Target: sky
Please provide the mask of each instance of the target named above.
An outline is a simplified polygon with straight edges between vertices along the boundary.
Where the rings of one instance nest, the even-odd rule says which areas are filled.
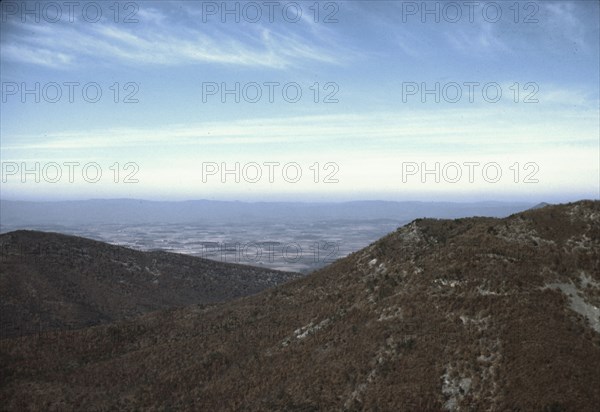
[[[0,61],[2,90],[0,134],[1,198],[17,200],[56,200],[102,198],[338,201],[367,199],[471,201],[486,200],[568,201],[600,197],[599,1],[498,1],[416,2],[390,1],[124,2],[1,2]]]

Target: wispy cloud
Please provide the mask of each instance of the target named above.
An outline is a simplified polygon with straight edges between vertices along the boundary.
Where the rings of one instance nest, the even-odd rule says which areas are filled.
[[[403,20],[402,1],[339,2],[338,23],[324,24],[326,2],[320,2],[319,22],[314,22],[314,2],[299,2],[305,12],[297,23],[264,19],[258,23],[223,21],[215,14],[207,23],[201,13],[202,2],[140,1],[135,24],[114,23],[110,9],[95,25],[78,19],[51,24],[29,20],[23,24],[18,14],[1,23],[2,82],[14,81],[21,90],[9,95],[2,107],[2,161],[78,160],[139,161],[148,176],[162,176],[161,181],[149,179],[153,186],[169,188],[180,178],[206,160],[295,159],[302,156],[310,164],[316,158],[344,163],[348,188],[354,190],[361,181],[368,190],[394,184],[387,171],[398,170],[399,160],[442,158],[478,159],[504,157],[510,165],[518,155],[525,162],[547,156],[546,169],[555,173],[546,179],[559,191],[574,185],[598,187],[598,1],[520,2],[519,22],[515,22],[513,2],[502,3],[503,17],[494,24],[482,17],[482,2],[471,22],[466,7],[459,22],[423,20],[421,12]],[[295,82],[302,87],[302,99],[292,104],[277,87],[273,100],[265,87],[257,103],[232,98],[203,102],[201,82],[205,81],[217,82],[223,91],[244,91],[243,83]],[[73,102],[65,86],[60,102],[48,102],[37,83],[75,81],[81,84],[93,80],[105,91],[100,102],[91,104],[77,88]],[[128,89],[115,93],[129,80],[139,85],[139,105],[121,104]],[[337,104],[325,104],[328,83],[335,83]],[[420,91],[405,100],[404,82],[420,85]],[[521,22],[537,6],[536,23]],[[459,86],[460,101],[451,103],[455,90],[450,83]],[[501,93],[493,87],[484,95],[484,83],[499,84]],[[497,92],[501,99],[495,103],[489,101]],[[479,83],[472,92],[466,82]],[[30,90],[40,90],[37,100]]]
[[[16,62],[23,63],[28,63],[53,68],[59,68],[67,66],[71,64],[73,60],[73,56],[65,53],[52,51],[47,49],[38,48],[28,45],[23,45],[10,44],[6,45],[3,45],[0,54],[3,60],[5,59]]]
[[[589,145],[598,142],[592,128],[597,116],[593,111],[571,113],[563,110],[522,113],[522,109],[513,108],[500,115],[496,108],[450,109],[432,112],[414,111],[401,113],[373,113],[275,118],[265,118],[218,122],[208,122],[189,125],[174,124],[158,128],[111,128],[88,131],[67,131],[47,133],[43,136],[30,135],[8,136],[2,148],[8,152],[15,150],[75,150],[130,148],[145,146],[164,146],[167,141],[170,148],[192,145],[232,147],[260,147],[268,144],[291,145],[306,143],[312,150],[321,145],[336,146],[345,151],[362,150],[366,148],[377,148],[389,150],[400,147],[427,153],[458,145],[467,147],[471,150],[504,152],[508,144],[513,151],[517,148],[578,144]],[[577,116],[579,126],[573,127],[573,116]],[[549,125],[546,119],[550,114],[555,122]],[[469,122],[464,121],[465,116],[470,118]]]
[[[497,25],[484,22],[479,22],[470,26],[459,27],[453,24],[452,30],[446,31],[446,38],[450,46],[461,53],[472,54],[484,53],[490,55],[497,53],[505,53],[510,52],[510,49],[502,39],[502,37],[498,32]]]
[[[135,187],[153,195],[176,192],[180,194],[212,192],[221,196],[227,192],[263,190],[267,192],[280,194],[290,190],[311,193],[322,191],[330,196],[332,190],[358,194],[375,190],[381,192],[426,194],[433,190],[451,194],[488,192],[490,196],[519,192],[529,194],[533,191],[555,193],[557,187],[588,193],[598,184],[597,141],[597,113],[562,113],[563,119],[559,121],[560,112],[550,113],[555,122],[548,123],[549,112],[539,116],[519,116],[519,109],[505,114],[500,120],[498,110],[484,109],[476,111],[447,110],[434,112],[374,113],[256,119],[186,125],[172,125],[159,128],[126,128],[54,133],[43,136],[18,136],[15,140],[18,144],[7,144],[2,153],[3,161],[26,162],[98,162],[106,167],[117,162],[135,162],[139,167],[140,183]],[[202,180],[202,162],[224,162],[231,168],[236,163],[275,161],[280,163],[299,162],[304,169],[317,162],[335,162],[339,169],[339,184],[332,186],[315,186],[309,173],[298,184],[290,185],[281,180],[271,185],[265,181],[259,184],[223,185],[218,177],[205,184]],[[466,183],[466,176],[460,184],[424,185],[417,176],[407,184],[402,183],[402,162],[426,163],[430,169],[436,162],[449,163],[479,162],[480,166],[490,162],[498,162],[505,174],[501,183],[491,185],[478,176],[475,184]],[[510,170],[516,162],[521,165],[531,162],[538,164],[540,184],[533,185],[515,185]],[[19,185],[18,181],[5,189],[5,194],[20,197],[27,193],[25,185]],[[116,189],[108,183],[93,186],[95,197],[101,189],[114,195]],[[279,152],[271,149],[292,144],[302,149]],[[66,193],[72,185],[63,184],[61,193]],[[324,143],[328,150],[318,150]],[[36,184],[36,194],[43,187]]]
[[[226,32],[214,25],[204,25],[200,31],[195,24],[186,25],[184,21],[174,20],[157,9],[147,8],[139,12],[138,19],[143,20],[145,24],[118,25],[109,23],[96,25],[86,24],[53,24],[47,25],[31,23],[25,24],[9,22],[2,41],[3,58],[19,62],[56,68],[63,67],[83,66],[91,60],[102,59],[113,64],[118,63],[168,66],[205,63],[246,66],[280,69],[312,62],[337,65],[348,59],[339,48],[327,46],[328,42],[320,42],[316,36],[321,34],[307,24],[298,26],[297,32],[275,25],[266,26],[259,24],[236,25],[233,29]]]

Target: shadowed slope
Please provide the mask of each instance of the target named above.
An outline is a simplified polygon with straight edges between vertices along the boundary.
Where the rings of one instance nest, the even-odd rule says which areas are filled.
[[[248,295],[297,277],[299,274],[263,269],[255,267],[223,263],[184,255],[162,252],[142,252],[83,238],[52,233],[29,231],[18,231],[0,235],[0,307],[2,336],[12,336],[23,333],[28,334],[49,329],[79,328],[118,320],[150,311],[199,303],[214,303]]]

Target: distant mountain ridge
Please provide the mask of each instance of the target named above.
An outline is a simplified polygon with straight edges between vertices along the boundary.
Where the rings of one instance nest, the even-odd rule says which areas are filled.
[[[9,410],[39,409],[272,410],[301,411],[339,410],[422,411],[518,410],[527,411],[596,411],[600,401],[600,201],[583,201],[525,211],[502,219],[482,217],[451,220],[417,219],[366,247],[314,273],[248,297],[210,307],[194,305],[181,309],[149,313],[136,319],[86,329],[83,334],[64,336],[58,333],[23,339],[5,339],[0,346],[0,365],[4,372],[0,386],[0,402]]]
[[[450,202],[424,202],[362,201],[330,203],[274,202],[243,202],[202,200],[174,202],[127,199],[39,202],[0,200],[0,229],[4,231],[17,228],[28,228],[34,225],[65,225],[107,223],[125,223],[129,224],[150,223],[182,223],[195,222],[228,223],[255,221],[278,221],[285,222],[291,219],[300,221],[374,219],[392,219],[406,221],[421,217],[454,218],[478,215],[499,217],[503,217],[531,207],[533,203],[519,202],[510,203],[496,202],[454,203]]]
[[[55,233],[28,231],[17,231],[0,235],[0,332],[4,337],[55,329],[78,328],[121,320],[151,311],[195,304],[211,304],[245,296],[301,276],[300,274],[220,262],[185,255],[163,252],[141,252],[88,239]]]

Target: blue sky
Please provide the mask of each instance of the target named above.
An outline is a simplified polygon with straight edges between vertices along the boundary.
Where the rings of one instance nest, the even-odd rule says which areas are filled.
[[[228,2],[226,7],[239,13],[221,15],[224,2],[118,2],[118,17],[113,2],[83,2],[71,12],[65,2],[26,3],[3,1],[0,34],[2,199],[69,199],[126,197],[152,199],[329,200],[369,199],[412,200],[503,200],[562,201],[600,197],[599,42],[599,1],[553,2],[437,2],[367,1],[317,2],[277,2],[270,11],[265,2]],[[94,162],[103,174],[94,184],[82,177],[80,168]],[[289,163],[302,173],[297,182],[281,171]],[[221,168],[234,169],[238,162],[241,180],[236,184],[234,174],[220,176]],[[220,88],[234,89],[239,82],[240,102],[231,94],[221,97]],[[103,93],[96,103],[85,100],[81,88],[94,82],[85,98],[94,101],[96,87]],[[67,178],[67,162],[76,162],[72,182]],[[23,168],[34,169],[39,164],[39,184],[34,173],[23,176]],[[39,82],[39,104],[35,93],[22,95],[23,87],[34,90]],[[276,162],[271,182],[264,162]],[[477,163],[469,180],[467,162]],[[484,176],[481,169],[491,164],[493,173]],[[137,183],[123,183],[130,171]],[[502,174],[495,183],[491,177],[499,167]],[[251,183],[257,169],[260,165],[261,178]],[[422,87],[436,91],[440,91],[421,96]],[[295,103],[297,89],[303,94]],[[435,171],[422,175],[422,168]],[[55,164],[62,172],[58,180]],[[258,99],[256,84],[263,94]],[[74,94],[69,102],[69,86]]]

